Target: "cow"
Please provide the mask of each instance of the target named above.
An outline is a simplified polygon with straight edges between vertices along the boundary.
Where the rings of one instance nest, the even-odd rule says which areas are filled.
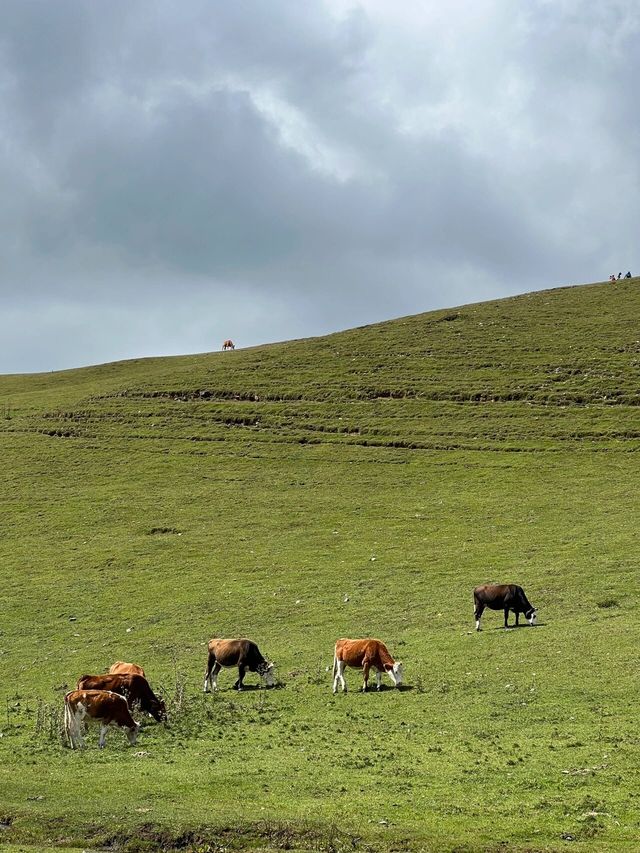
[[[222,639],[214,638],[208,642],[208,660],[204,683],[204,693],[209,692],[208,686],[213,690],[217,690],[217,676],[222,667],[238,667],[239,676],[233,687],[238,690],[242,690],[244,677],[247,671],[256,672],[263,678],[267,687],[273,687],[275,682],[273,670],[274,664],[264,658],[255,642],[245,638],[231,639]]]
[[[474,602],[474,612],[476,623],[476,630],[480,631],[480,619],[485,608],[504,611],[504,627],[508,629],[508,615],[510,610],[515,613],[515,626],[519,626],[519,614],[523,613],[532,627],[536,624],[536,609],[530,604],[522,587],[514,584],[485,584],[475,588],[473,592]]]
[[[108,669],[108,674],[135,674],[146,678],[144,669],[140,666],[134,663],[129,663],[121,661],[117,661]]]
[[[341,683],[343,692],[347,692],[347,686],[344,677],[344,671],[346,666],[363,669],[363,692],[367,691],[369,672],[371,668],[376,669],[376,690],[381,690],[382,673],[386,673],[397,688],[401,686],[403,678],[403,667],[402,663],[393,659],[384,643],[380,640],[371,638],[361,639],[342,639],[338,640],[335,645],[333,668],[333,694],[337,692],[339,682]]]
[[[235,350],[235,346],[232,340],[228,339],[224,341],[222,348],[223,351],[228,350]]]
[[[147,713],[159,722],[166,721],[167,715],[164,701],[155,695],[146,679],[142,676],[137,674],[102,674],[100,675],[85,675],[80,678],[77,684],[77,690],[107,690],[124,696],[131,708],[139,706],[142,711]]]
[[[100,690],[86,690],[80,689],[66,693],[64,700],[64,730],[72,749],[84,748],[83,726],[85,720],[100,723],[99,747],[104,748],[106,740],[106,735],[109,725],[113,724],[125,729],[130,745],[135,745],[139,729],[139,725],[133,718],[126,700],[123,696],[110,691]]]

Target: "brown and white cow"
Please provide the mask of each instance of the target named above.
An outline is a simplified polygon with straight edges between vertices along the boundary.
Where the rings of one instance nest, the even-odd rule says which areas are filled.
[[[338,640],[335,645],[333,669],[333,694],[337,692],[339,682],[341,683],[343,692],[347,692],[347,686],[344,677],[344,671],[347,666],[362,669],[363,673],[363,692],[367,690],[369,673],[372,668],[376,671],[376,684],[377,690],[381,690],[381,680],[383,672],[388,675],[396,687],[400,687],[403,679],[403,667],[402,663],[393,659],[382,641],[373,638],[357,639],[343,639]]]
[[[77,689],[92,690],[102,690],[111,691],[119,694],[125,698],[131,708],[139,706],[142,711],[147,713],[159,722],[165,721],[167,717],[165,704],[163,700],[157,697],[152,690],[146,678],[137,674],[101,674],[99,675],[85,675],[80,678],[77,684]]]
[[[104,748],[106,740],[106,735],[109,725],[113,724],[125,730],[130,744],[135,745],[140,725],[133,719],[126,699],[117,693],[101,690],[84,690],[80,689],[67,693],[64,698],[64,729],[72,749],[84,747],[83,729],[85,721],[100,723],[99,747]]]
[[[213,691],[217,689],[217,676],[222,667],[238,667],[239,676],[234,685],[234,689],[241,690],[243,686],[243,681],[247,671],[256,672],[264,679],[267,687],[273,687],[275,682],[273,670],[274,664],[267,661],[260,652],[256,643],[246,638],[230,639],[222,639],[214,638],[208,642],[208,660],[204,683],[204,693],[209,692],[209,685]]]
[[[108,674],[136,674],[146,678],[144,669],[140,666],[134,663],[130,663],[121,661],[117,661],[108,669]]]
[[[517,628],[519,621],[519,614],[523,613],[532,627],[536,624],[536,609],[530,604],[522,587],[514,584],[485,584],[475,588],[473,593],[474,599],[474,614],[476,622],[476,630],[480,632],[480,619],[485,608],[504,611],[504,627],[508,629],[508,615],[510,610],[515,613],[515,623]]]
[[[228,339],[223,342],[222,351],[229,350],[234,350],[235,346],[232,340]]]

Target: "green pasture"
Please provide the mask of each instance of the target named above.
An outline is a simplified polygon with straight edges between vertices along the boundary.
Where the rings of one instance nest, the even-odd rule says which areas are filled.
[[[0,850],[256,850],[599,851],[636,850],[640,833],[640,723],[638,709],[638,496],[640,436],[640,280],[557,290],[410,317],[321,338],[230,352],[124,362],[62,373],[0,377]],[[135,748],[113,729],[102,752],[92,729],[84,753],[69,751],[59,737],[62,697],[82,674],[102,671],[117,658],[139,662],[169,703],[168,726],[146,720]],[[348,671],[349,694],[332,696],[330,666],[336,637],[379,636],[405,665],[406,689],[360,694],[358,672]],[[263,691],[252,674],[243,693],[233,692],[234,673],[222,671],[217,695],[202,694],[207,640],[213,636],[251,636],[276,664],[279,687]],[[474,632],[472,588],[490,580],[521,583],[538,611],[540,626],[503,630],[501,613],[485,612],[482,633]]]

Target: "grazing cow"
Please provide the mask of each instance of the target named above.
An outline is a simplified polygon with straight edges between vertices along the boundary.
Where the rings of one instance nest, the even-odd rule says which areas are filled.
[[[147,713],[159,722],[165,721],[167,717],[165,703],[153,693],[145,677],[137,674],[103,674],[99,675],[85,675],[80,678],[77,685],[77,690],[107,690],[124,696],[131,708],[139,706],[142,711]]]
[[[388,675],[396,687],[400,687],[403,679],[403,667],[402,663],[393,659],[382,641],[371,638],[364,639],[339,639],[335,645],[333,669],[333,694],[337,692],[339,682],[341,683],[343,692],[347,692],[347,687],[344,677],[344,671],[346,666],[363,669],[363,680],[362,692],[367,691],[369,672],[371,668],[376,669],[376,684],[377,690],[381,690],[381,680],[383,672]]]
[[[126,699],[117,693],[103,690],[85,690],[79,689],[66,694],[64,698],[64,730],[72,749],[84,747],[83,729],[85,720],[100,723],[99,747],[104,749],[108,725],[113,724],[125,729],[130,745],[135,745],[140,725],[132,718]]]
[[[504,611],[504,627],[508,628],[508,615],[510,610],[515,613],[515,623],[517,628],[519,621],[519,614],[523,613],[533,627],[536,623],[536,609],[530,604],[522,587],[514,584],[499,585],[495,584],[485,584],[474,588],[474,612],[476,623],[476,630],[480,632],[480,619],[485,608]]]
[[[263,656],[254,642],[248,639],[241,638],[239,639],[211,639],[208,644],[208,661],[204,683],[204,693],[209,692],[208,684],[212,690],[217,690],[217,676],[222,667],[238,667],[239,676],[234,685],[234,689],[241,690],[243,686],[243,681],[247,671],[255,672],[264,678],[267,687],[274,687],[273,663],[268,662]]]
[[[234,350],[235,346],[232,340],[228,339],[224,341],[222,348],[223,351],[228,350]]]
[[[136,664],[118,661],[108,669],[108,674],[133,674],[145,677],[145,673],[143,668]]]

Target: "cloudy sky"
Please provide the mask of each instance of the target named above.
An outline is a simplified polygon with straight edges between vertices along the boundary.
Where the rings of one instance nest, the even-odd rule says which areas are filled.
[[[435,308],[572,283],[604,280],[612,272],[640,269],[640,119],[637,86],[640,75],[640,5],[637,0],[415,0],[315,0],[180,0],[3,0],[0,48],[0,373],[52,370],[139,356],[210,351],[230,336],[241,346],[318,334]]]

